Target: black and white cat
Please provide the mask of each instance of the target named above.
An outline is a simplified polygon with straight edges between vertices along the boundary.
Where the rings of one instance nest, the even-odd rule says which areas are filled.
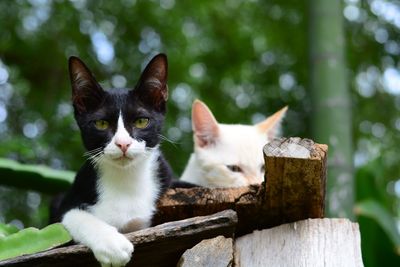
[[[88,246],[102,266],[123,266],[130,260],[134,247],[120,232],[124,232],[142,229],[150,225],[152,216],[156,209],[156,202],[162,190],[170,185],[172,176],[171,169],[159,150],[160,134],[164,119],[168,94],[167,84],[167,57],[163,54],[159,54],[152,59],[144,70],[135,88],[131,90],[121,89],[103,90],[84,63],[78,57],[70,57],[69,62],[69,69],[72,86],[72,98],[75,118],[79,126],[84,145],[88,151],[89,158],[78,172],[72,187],[54,209],[51,216],[53,222],[60,220],[70,233],[75,241]]]

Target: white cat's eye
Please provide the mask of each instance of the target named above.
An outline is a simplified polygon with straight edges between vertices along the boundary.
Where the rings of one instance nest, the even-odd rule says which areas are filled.
[[[240,166],[236,165],[226,165],[226,166],[230,171],[235,172],[242,172],[242,170]]]
[[[105,130],[109,128],[109,122],[104,120],[96,120],[95,123],[95,127],[99,130]]]
[[[134,126],[137,128],[142,129],[147,127],[149,123],[149,119],[147,118],[139,118],[134,121]]]

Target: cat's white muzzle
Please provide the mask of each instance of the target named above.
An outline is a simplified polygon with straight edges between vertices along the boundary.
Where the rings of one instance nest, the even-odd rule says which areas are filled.
[[[110,142],[104,149],[104,153],[103,157],[106,162],[119,167],[127,167],[136,162],[146,154],[145,141],[137,141],[132,138],[132,142],[128,149],[125,152],[113,142]]]

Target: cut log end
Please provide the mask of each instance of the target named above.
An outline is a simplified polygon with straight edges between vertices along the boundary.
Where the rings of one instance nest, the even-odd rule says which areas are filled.
[[[318,144],[313,141],[309,139],[304,139],[297,137],[291,138],[278,138],[271,141],[271,142],[264,146],[263,150],[266,157],[285,157],[289,158],[310,159],[315,159],[319,160],[325,158],[328,148],[328,146],[324,144]]]

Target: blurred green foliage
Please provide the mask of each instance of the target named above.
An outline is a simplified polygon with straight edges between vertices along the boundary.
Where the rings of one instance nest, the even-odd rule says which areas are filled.
[[[65,191],[73,181],[76,172],[52,169],[46,166],[35,165],[21,164],[13,160],[5,159],[0,158],[0,172],[2,176],[1,183],[4,185],[14,186],[20,188],[24,188],[30,190],[34,190],[42,192],[42,193],[55,194]]]
[[[169,98],[167,119],[163,134],[172,142],[164,142],[161,147],[178,176],[182,171],[192,150],[190,111],[192,101],[197,97],[207,103],[219,121],[229,123],[255,123],[287,104],[290,108],[284,126],[285,136],[311,137],[310,124],[313,113],[310,105],[308,52],[309,48],[307,33],[309,26],[308,1],[256,1],[228,0],[224,1],[124,0],[118,2],[104,1],[19,0],[15,1],[0,1],[0,157],[16,160],[22,163],[46,165],[56,169],[77,170],[84,159],[79,133],[73,118],[70,103],[70,89],[66,62],[70,55],[77,55],[85,61],[105,88],[114,87],[134,87],[143,66],[156,52],[165,52],[169,59]],[[353,137],[355,149],[354,162],[357,169],[356,182],[356,201],[373,200],[383,207],[399,229],[400,159],[398,148],[400,141],[400,79],[399,66],[400,44],[400,3],[394,0],[347,0],[342,3],[345,23],[347,72],[350,83],[353,108]],[[20,227],[32,225],[40,227],[46,224],[49,195],[0,186],[0,222],[12,222]],[[395,254],[394,245],[376,221],[359,213],[365,266],[399,266],[400,258]],[[384,265],[378,263],[378,258],[387,260]]]

